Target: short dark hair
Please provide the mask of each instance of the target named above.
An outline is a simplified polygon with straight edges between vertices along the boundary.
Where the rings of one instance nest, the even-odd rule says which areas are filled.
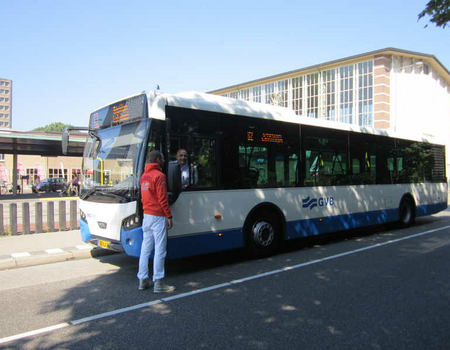
[[[162,159],[163,157],[162,153],[158,150],[154,150],[149,153],[148,158],[149,163],[156,163],[157,161],[157,159]]]

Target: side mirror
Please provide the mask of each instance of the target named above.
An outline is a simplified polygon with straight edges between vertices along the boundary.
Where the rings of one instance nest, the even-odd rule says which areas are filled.
[[[90,130],[86,127],[78,127],[69,126],[65,127],[62,133],[62,153],[66,156],[69,150],[69,141],[70,131],[86,131]]]
[[[169,205],[174,204],[178,198],[182,190],[181,173],[181,169],[177,161],[173,162],[169,162],[168,167],[168,171],[167,182],[169,201]]]
[[[68,127],[65,127],[62,134],[62,153],[65,155],[67,155],[68,150],[69,136],[69,132]]]

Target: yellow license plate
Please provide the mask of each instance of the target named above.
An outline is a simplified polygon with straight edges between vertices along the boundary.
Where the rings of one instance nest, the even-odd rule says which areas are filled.
[[[111,242],[100,240],[99,239],[98,244],[99,246],[104,248],[108,248],[108,247]]]

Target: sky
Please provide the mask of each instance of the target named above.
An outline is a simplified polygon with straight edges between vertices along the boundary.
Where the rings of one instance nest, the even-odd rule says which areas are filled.
[[[390,47],[434,55],[450,71],[450,28],[443,29],[429,23],[429,18],[417,19],[429,0],[379,0],[375,1],[331,0],[314,1],[292,0],[164,1],[142,0],[0,0],[0,77],[13,80],[12,128],[16,130],[29,130],[56,122],[78,126],[87,126],[90,113],[105,105],[134,94],[154,90],[158,84],[162,92],[175,93],[186,91],[206,92],[233,85],[350,56]]]

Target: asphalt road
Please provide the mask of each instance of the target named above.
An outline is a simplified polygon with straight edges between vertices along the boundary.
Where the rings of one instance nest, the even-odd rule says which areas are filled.
[[[137,260],[120,255],[5,271],[0,271],[0,349],[277,349],[450,349],[450,210],[436,216],[420,219],[414,227],[405,230],[367,229],[336,237],[297,242],[276,256],[262,260],[247,260],[238,252],[171,261],[167,265],[167,282],[177,286],[176,293],[156,295],[149,290],[137,291]],[[38,331],[34,336],[26,333],[31,331]]]

